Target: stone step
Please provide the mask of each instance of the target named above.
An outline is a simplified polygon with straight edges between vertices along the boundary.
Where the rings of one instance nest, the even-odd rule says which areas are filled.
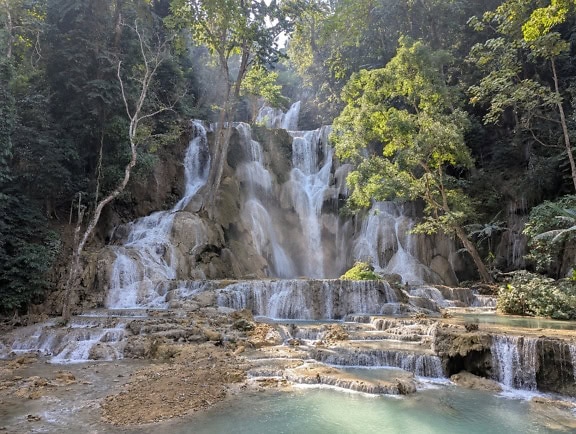
[[[371,394],[382,394],[403,395],[416,392],[416,382],[412,374],[401,370],[395,370],[394,373],[385,379],[371,378],[364,378],[352,372],[316,363],[306,363],[296,368],[286,370],[284,378],[294,383],[312,385],[326,385]]]
[[[409,342],[389,341],[347,341],[326,348],[318,347],[311,350],[311,357],[318,361],[331,365],[348,366],[397,367],[413,373],[419,376],[440,378],[444,376],[441,360],[431,349],[421,345]]]

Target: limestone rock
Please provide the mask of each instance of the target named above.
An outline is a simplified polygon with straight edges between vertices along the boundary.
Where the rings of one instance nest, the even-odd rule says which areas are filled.
[[[498,392],[502,391],[501,385],[496,381],[474,375],[466,371],[461,371],[460,373],[452,375],[450,378],[453,382],[460,386],[465,388],[481,390],[485,390],[493,392]]]

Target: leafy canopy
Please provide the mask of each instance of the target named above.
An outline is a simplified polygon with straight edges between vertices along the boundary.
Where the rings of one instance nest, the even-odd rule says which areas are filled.
[[[464,143],[464,132],[468,124],[467,116],[458,106],[458,96],[446,83],[444,68],[451,60],[445,51],[433,51],[423,42],[402,37],[396,55],[383,69],[363,70],[353,76],[343,90],[343,99],[346,105],[341,115],[335,120],[333,138],[339,158],[353,161],[357,166],[346,179],[352,189],[350,205],[354,207],[367,207],[372,199],[381,200],[397,198],[406,200],[419,198],[425,201],[428,219],[415,229],[433,233],[440,229],[449,232],[462,221],[470,210],[469,201],[462,191],[459,178],[446,172],[449,167],[452,174],[472,166],[472,159]]]

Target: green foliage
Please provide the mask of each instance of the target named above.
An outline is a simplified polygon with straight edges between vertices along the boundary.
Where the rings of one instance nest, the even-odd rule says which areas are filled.
[[[476,239],[477,244],[480,245],[486,241],[489,253],[493,253],[492,244],[494,240],[494,237],[507,229],[506,222],[498,220],[497,219],[499,215],[496,215],[487,223],[482,224],[478,223],[467,225],[468,234],[472,239]]]
[[[261,65],[251,67],[241,85],[240,95],[245,96],[250,100],[253,120],[257,117],[259,101],[263,100],[269,105],[273,107],[283,107],[287,105],[288,100],[282,94],[282,86],[277,84],[278,78],[278,73],[274,72],[268,71]]]
[[[529,237],[529,253],[526,257],[536,265],[537,270],[544,272],[550,269],[551,265],[561,263],[566,247],[576,241],[576,196],[563,196],[555,202],[547,201],[535,207],[531,211],[523,233]]]
[[[498,292],[497,309],[505,313],[520,315],[541,316],[564,320],[576,320],[576,282],[569,279],[555,280],[538,275],[522,271],[515,273],[510,281],[500,287]]]
[[[47,286],[46,275],[59,251],[60,243],[56,234],[47,230],[46,221],[39,211],[35,203],[10,188],[6,188],[6,194],[0,202],[0,312],[11,312],[22,308],[30,302],[42,295]]]
[[[448,173],[447,167],[466,169],[471,167],[472,159],[464,143],[464,132],[468,125],[467,115],[457,107],[458,94],[447,86],[441,70],[451,60],[446,52],[432,50],[422,42],[401,38],[397,54],[384,68],[361,72],[352,76],[343,92],[343,100],[348,104],[334,123],[332,138],[339,158],[356,162],[356,169],[349,174],[347,181],[352,190],[349,200],[352,206],[367,207],[372,199],[383,200],[398,198],[404,200],[421,198],[426,206],[427,218],[415,231],[433,233],[439,230],[449,233],[465,220],[471,209],[468,199],[463,193],[460,180]]]
[[[485,110],[484,123],[506,126],[514,133],[510,148],[523,142],[518,160],[561,157],[566,158],[566,150],[570,150],[569,135],[564,129],[565,125],[563,109],[566,81],[557,75],[569,61],[567,56],[570,51],[570,32],[561,33],[560,25],[564,25],[569,19],[574,19],[574,3],[569,0],[554,0],[550,3],[537,0],[520,1],[508,0],[502,2],[495,10],[484,14],[482,19],[474,18],[470,22],[473,27],[486,35],[486,39],[473,47],[468,58],[469,62],[477,68],[482,76],[476,78],[469,88],[471,103]],[[576,186],[576,168],[572,167],[567,170],[574,179],[572,183]],[[558,140],[562,135],[564,143]]]
[[[9,161],[12,155],[12,142],[11,137],[15,124],[15,114],[16,114],[14,98],[10,89],[9,85],[12,75],[12,68],[10,63],[5,60],[0,60],[0,183],[9,180]],[[0,198],[3,196],[0,192]]]
[[[381,280],[381,277],[374,272],[374,269],[369,263],[359,261],[354,264],[354,266],[347,271],[339,279],[346,280]]]

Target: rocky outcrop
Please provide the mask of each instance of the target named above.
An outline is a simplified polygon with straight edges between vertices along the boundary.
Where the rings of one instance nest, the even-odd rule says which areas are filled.
[[[538,386],[538,390],[558,393],[569,396],[576,397],[576,341],[568,342],[564,340],[544,337],[538,339],[536,350],[538,359],[537,363],[536,380]]]
[[[492,392],[498,392],[502,391],[502,386],[496,381],[485,378],[480,377],[470,373],[466,371],[462,371],[458,373],[450,376],[450,380],[459,386],[466,388],[480,390],[484,390]]]
[[[328,385],[370,394],[381,394],[404,395],[416,392],[416,383],[413,375],[398,370],[396,377],[388,381],[378,380],[360,379],[336,368],[314,363],[307,363],[294,369],[290,369],[284,374],[285,378],[294,383],[313,385]]]

